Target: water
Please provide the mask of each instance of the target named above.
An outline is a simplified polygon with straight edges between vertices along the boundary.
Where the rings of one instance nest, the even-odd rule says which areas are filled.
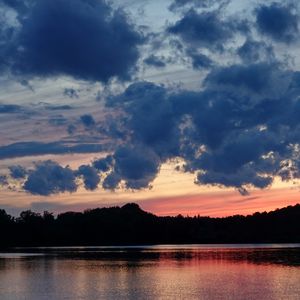
[[[93,299],[239,299],[286,299],[300,299],[300,244],[288,245],[196,245],[132,247],[89,247],[16,249],[0,253],[0,300],[24,299],[28,300]]]

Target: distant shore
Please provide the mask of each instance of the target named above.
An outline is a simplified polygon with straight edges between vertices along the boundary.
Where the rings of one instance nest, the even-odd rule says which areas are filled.
[[[2,234],[0,248],[8,247],[65,246],[102,246],[118,245],[122,246],[139,245],[176,244],[233,244],[274,243],[300,243],[300,204],[283,208],[270,212],[257,213],[246,216],[237,215],[223,218],[197,217],[184,217],[180,215],[173,217],[159,217],[144,211],[137,204],[131,203],[120,207],[101,208],[88,210],[81,212],[70,212],[59,214],[56,218],[51,212],[45,212],[41,214],[30,211],[23,211],[17,219],[9,215],[4,210],[0,210],[0,230]]]

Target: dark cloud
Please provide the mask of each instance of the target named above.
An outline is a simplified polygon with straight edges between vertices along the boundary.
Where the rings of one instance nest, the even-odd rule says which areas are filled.
[[[124,179],[127,187],[134,188],[146,187],[152,182],[163,163],[179,157],[185,160],[184,171],[196,173],[196,183],[234,187],[242,193],[250,186],[265,188],[271,184],[276,175],[285,180],[300,177],[299,166],[300,157],[298,149],[300,124],[299,120],[300,106],[299,98],[300,92],[300,73],[292,71],[273,59],[267,61],[248,64],[240,64],[223,67],[214,66],[203,82],[203,89],[198,92],[173,89],[147,82],[135,83],[128,87],[123,94],[109,99],[106,104],[123,110],[125,116],[117,118],[114,122],[122,124],[126,144],[125,148],[118,148],[113,156],[114,162],[111,175],[106,186],[115,187]],[[142,172],[136,172],[140,168]]]
[[[90,165],[83,165],[78,168],[78,170],[73,170],[68,167],[63,167],[51,160],[36,163],[33,169],[26,169],[18,165],[9,167],[11,178],[18,180],[23,184],[24,191],[25,190],[31,194],[47,196],[60,193],[69,192],[76,192],[78,185],[78,179],[82,179],[85,189],[90,190],[96,190],[100,181],[100,173],[103,172]],[[0,185],[8,185],[9,183],[7,176],[3,176],[2,184],[0,181]]]
[[[23,111],[22,107],[18,105],[6,104],[0,104],[0,114],[7,114],[18,113]]]
[[[106,172],[110,170],[112,166],[114,161],[113,162],[113,157],[110,155],[109,155],[104,158],[95,160],[93,162],[93,167],[99,171],[102,172]]]
[[[94,119],[92,115],[86,114],[84,116],[83,114],[80,118],[81,121],[85,127],[91,127],[95,125],[96,124]]]
[[[25,178],[27,174],[27,170],[23,167],[19,165],[15,165],[17,166],[10,166],[9,168],[11,177],[15,179],[20,179]]]
[[[144,63],[149,66],[151,66],[159,68],[164,68],[166,65],[164,57],[159,57],[154,55],[150,55],[150,56],[145,59],[144,58]]]
[[[179,142],[180,136],[179,120],[173,109],[170,97],[169,97],[165,88],[148,82],[141,82],[130,85],[123,94],[109,99],[107,105],[122,108],[126,115],[118,120],[123,126],[124,132],[124,136],[130,136],[130,142],[125,146],[118,148],[113,156],[114,163],[112,167],[112,171],[104,181],[102,187],[112,189],[117,187],[122,179],[124,180],[126,187],[136,189],[149,187],[150,183],[154,180],[159,170],[161,163],[172,157],[179,155]]]
[[[258,64],[244,65],[235,65],[228,67],[223,67],[217,68],[210,73],[205,80],[205,84],[208,86],[221,86],[226,87],[247,89],[252,92],[261,93],[272,88],[273,81],[275,74],[278,74],[278,68],[276,64],[264,63],[256,63]]]
[[[192,60],[192,65],[194,69],[198,70],[203,69],[207,69],[211,68],[214,64],[214,62],[207,56],[201,53],[198,53],[193,51],[189,51],[188,53]]]
[[[129,86],[123,94],[109,99],[107,103],[110,106],[121,107],[127,114],[123,120],[121,117],[118,121],[122,123],[123,132],[123,136],[130,132],[132,140],[137,142],[141,142],[148,147],[155,148],[155,152],[159,153],[162,157],[171,153],[174,155],[178,154],[178,143],[179,129],[177,125],[177,120],[174,114],[172,104],[167,94],[167,90],[163,87],[147,82],[138,82]]]
[[[8,181],[7,176],[4,175],[0,175],[0,186],[4,186],[8,185]]]
[[[102,187],[105,189],[109,190],[113,190],[117,188],[120,183],[121,179],[122,179],[119,175],[115,173],[111,173],[105,178],[102,184]]]
[[[0,33],[1,44],[6,46],[1,47],[2,70],[7,70],[22,78],[68,75],[79,79],[106,82],[113,77],[117,77],[121,80],[126,80],[130,78],[139,57],[138,46],[143,40],[141,36],[129,22],[125,13],[120,10],[115,10],[103,0],[29,0],[27,1],[4,1],[18,12],[18,26],[11,26],[6,20],[2,20],[2,29]]]
[[[117,178],[122,178],[125,182],[127,188],[137,189],[149,187],[149,183],[153,181],[157,174],[160,166],[160,162],[159,158],[156,153],[149,148],[144,147],[134,145],[136,146],[126,146],[118,148],[113,156],[115,161],[113,174],[111,175]]]
[[[223,20],[220,16],[219,11],[201,12],[200,14],[193,9],[191,9],[178,21],[173,25],[168,28],[168,32],[178,36],[190,46],[206,48],[213,50],[224,51],[224,44],[233,38],[236,32],[244,32],[248,30],[246,22],[241,22],[237,20],[228,18],[229,19]]]
[[[227,175],[223,173],[219,173],[212,171],[198,174],[197,178],[196,183],[201,184],[206,184],[223,186],[232,187],[232,186],[237,187],[238,191],[243,195],[247,195],[247,189],[242,186],[251,184],[257,188],[265,188],[271,184],[273,180],[271,177],[266,177],[260,176],[256,174],[255,170],[248,168],[243,168],[236,173]]]
[[[186,162],[181,170],[195,174],[195,183],[230,187],[234,187],[244,195],[249,187],[264,188],[271,185],[276,175],[287,181],[300,177],[300,157],[299,153],[300,133],[300,73],[289,70],[282,64],[271,61],[243,65],[239,64],[224,67],[214,66],[203,82],[202,90],[193,92],[146,82],[138,82],[131,85],[120,95],[108,97],[106,105],[123,113],[109,117],[122,132],[118,137],[122,145],[116,143],[114,152],[103,159],[95,160],[91,166],[83,166],[80,171],[73,172],[73,177],[82,176],[87,189],[93,189],[98,186],[99,172],[103,175],[102,187],[106,189],[115,189],[121,187],[132,189],[149,188],[159,172],[162,164],[181,157]],[[51,194],[55,189],[49,188],[46,193]],[[115,139],[115,130],[111,134]]]
[[[251,63],[260,62],[262,61],[275,60],[275,56],[272,45],[267,45],[266,43],[252,40],[251,39],[247,39],[244,44],[240,47],[238,48],[237,53],[240,57],[246,64]]]
[[[16,143],[0,147],[0,159],[14,158],[19,157],[40,155],[53,154],[79,153],[92,153],[99,152],[103,151],[103,146],[99,144],[87,143],[79,143],[74,145],[66,143],[60,142],[43,143],[39,142],[19,142],[21,143]]]
[[[135,189],[148,188],[150,183],[153,181],[157,174],[160,167],[160,160],[158,156],[151,148],[140,145],[126,145],[118,148],[113,155],[100,160],[94,161],[93,166],[103,172],[111,171],[105,178],[102,184],[103,188],[115,190],[123,179],[126,188],[131,189]]]
[[[72,124],[70,124],[67,129],[67,132],[71,135],[73,135],[74,134],[76,130],[76,126]]]
[[[275,41],[279,42],[288,43],[288,44],[294,42],[299,39],[299,16],[295,11],[295,7],[291,5],[283,5],[275,2],[270,5],[261,5],[255,10],[257,27],[259,32],[269,37]]]
[[[41,162],[36,165],[34,170],[30,172],[29,176],[24,184],[24,189],[28,192],[32,194],[47,196],[53,194],[61,193],[66,192],[75,192],[77,189],[77,185],[75,181],[75,177],[73,171],[68,167],[63,167],[59,165],[55,162],[49,160],[47,161]]]
[[[84,185],[87,190],[93,190],[97,189],[98,185],[100,181],[100,177],[96,169],[93,167],[86,165],[81,165],[75,174],[78,176],[82,176],[83,177]]]

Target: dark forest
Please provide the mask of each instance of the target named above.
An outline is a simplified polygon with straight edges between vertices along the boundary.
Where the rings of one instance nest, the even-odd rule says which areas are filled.
[[[120,245],[203,243],[268,243],[281,242],[285,243],[300,242],[300,204],[280,209],[270,212],[257,213],[246,216],[237,215],[223,218],[215,218],[198,216],[192,217],[184,217],[180,215],[173,217],[159,217],[144,211],[136,204],[131,203],[122,207],[100,208],[87,210],[83,212],[67,212],[55,216],[47,211],[41,214],[28,210],[23,212],[16,218],[9,215],[4,210],[0,210],[0,219],[1,247],[26,246],[24,247],[41,246]]]

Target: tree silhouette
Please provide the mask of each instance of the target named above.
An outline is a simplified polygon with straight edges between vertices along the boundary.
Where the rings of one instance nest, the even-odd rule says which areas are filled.
[[[291,206],[270,212],[257,213],[246,216],[237,215],[224,218],[214,218],[197,216],[193,217],[184,217],[180,215],[173,217],[159,217],[144,211],[136,204],[132,203],[119,207],[89,209],[82,212],[68,212],[60,214],[56,217],[46,210],[43,214],[32,212],[31,210],[23,211],[18,218],[14,218],[1,209],[0,216],[1,247],[18,246],[59,246],[82,245],[125,245],[148,244],[189,243],[237,243],[300,242],[300,205]]]

